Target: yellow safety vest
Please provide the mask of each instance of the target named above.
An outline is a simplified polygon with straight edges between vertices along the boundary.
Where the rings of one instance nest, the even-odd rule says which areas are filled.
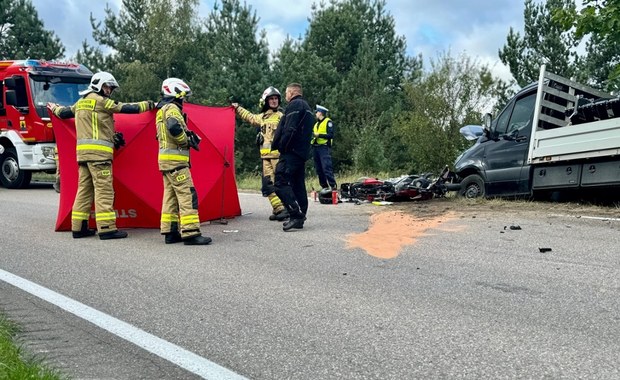
[[[330,120],[331,122],[331,119],[327,117],[322,120],[322,121],[315,123],[314,128],[313,126],[314,134],[316,135],[327,134],[327,125]],[[312,141],[313,146],[314,145],[326,145],[329,140],[325,138],[319,137],[315,137]]]

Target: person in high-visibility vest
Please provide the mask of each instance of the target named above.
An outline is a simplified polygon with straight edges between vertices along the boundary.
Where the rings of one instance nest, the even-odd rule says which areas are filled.
[[[271,220],[283,221],[289,217],[289,214],[279,197],[276,195],[274,183],[275,179],[275,170],[280,154],[278,150],[272,150],[272,144],[276,129],[283,114],[280,109],[281,101],[281,95],[277,88],[270,86],[263,93],[260,100],[261,110],[260,114],[254,114],[236,103],[231,104],[240,118],[254,126],[259,128],[256,142],[259,147],[262,164],[262,184],[261,189],[263,196],[268,198],[272,207],[272,215],[268,218]]]
[[[92,236],[97,232],[101,240],[125,238],[128,232],[118,230],[116,226],[116,214],[114,208],[114,194],[112,168],[113,152],[125,143],[120,133],[114,131],[113,113],[125,113],[129,114],[146,112],[154,108],[154,102],[149,100],[135,103],[122,103],[110,99],[112,92],[119,86],[113,75],[107,72],[98,72],[92,76],[89,87],[79,94],[83,97],[71,106],[63,106],[53,103],[47,105],[55,115],[62,119],[75,118],[76,132],[76,153],[78,165],[78,188],[72,210],[72,230],[73,238],[80,238]],[[98,231],[87,228],[93,200],[95,204],[95,216]]]
[[[337,190],[337,186],[333,172],[331,153],[332,142],[334,137],[334,124],[331,119],[327,117],[328,109],[317,104],[315,111],[316,119],[313,129],[313,137],[311,142],[313,147],[313,153],[315,169],[319,179],[319,183],[321,187],[321,191],[326,190]]]

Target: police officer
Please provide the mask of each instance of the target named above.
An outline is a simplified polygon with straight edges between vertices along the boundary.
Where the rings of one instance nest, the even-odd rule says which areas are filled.
[[[159,152],[158,159],[159,169],[163,175],[164,190],[160,226],[161,234],[165,235],[165,243],[170,244],[182,241],[185,245],[205,245],[211,243],[212,239],[201,235],[198,208],[198,199],[189,168],[190,152],[190,147],[197,149],[199,141],[195,134],[187,129],[185,118],[182,112],[184,99],[191,94],[191,89],[183,80],[176,78],[168,78],[162,82],[162,98],[157,105],[158,110],[156,117],[157,138],[159,142]]]
[[[118,148],[124,144],[122,136],[114,130],[113,113],[135,114],[154,109],[154,103],[150,101],[143,101],[136,103],[121,103],[110,99],[110,95],[119,86],[113,75],[107,72],[98,72],[92,76],[89,87],[84,91],[80,92],[81,97],[74,105],[64,107],[54,103],[47,104],[56,116],[63,119],[75,117],[76,133],[76,153],[79,170],[78,188],[72,211],[72,232],[73,238],[80,238],[94,235],[96,231],[88,228],[91,206],[94,199],[95,207],[95,217],[100,240],[124,238],[128,236],[125,231],[119,231],[116,226],[116,215],[113,204],[114,198],[112,164],[114,148]]]
[[[283,202],[289,213],[290,217],[289,221],[283,224],[283,230],[288,231],[292,229],[303,229],[308,207],[307,193],[305,183],[305,163],[309,157],[310,143],[312,136],[312,127],[315,122],[315,118],[306,100],[302,97],[303,93],[301,85],[297,83],[292,83],[287,86],[285,96],[289,103],[280,122],[276,131],[272,148],[279,150],[280,156],[275,173],[275,181],[276,193]]]
[[[315,112],[317,120],[313,128],[313,133],[312,144],[315,169],[319,179],[319,183],[322,188],[321,191],[326,190],[337,190],[337,187],[333,172],[331,153],[332,142],[334,135],[334,125],[331,119],[327,116],[328,109],[317,104]]]
[[[281,95],[277,88],[271,86],[264,90],[260,100],[261,113],[257,114],[253,114],[235,102],[231,104],[240,118],[251,124],[259,128],[256,141],[259,146],[262,165],[262,185],[261,189],[263,196],[268,198],[272,207],[272,215],[268,218],[271,220],[283,221],[289,216],[288,212],[275,192],[274,182],[275,178],[275,168],[278,162],[279,154],[278,150],[272,150],[272,144],[276,128],[283,114],[279,108],[281,104]]]

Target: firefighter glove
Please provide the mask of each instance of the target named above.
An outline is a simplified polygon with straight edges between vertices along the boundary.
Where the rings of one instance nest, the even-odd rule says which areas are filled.
[[[199,145],[201,141],[201,138],[194,132],[190,130],[189,130],[185,133],[187,134],[188,142],[189,147],[199,151]]]
[[[262,132],[260,131],[259,131],[256,136],[256,137],[255,141],[256,145],[260,147],[264,142],[264,136]]]
[[[113,141],[115,149],[119,149],[120,147],[125,146],[126,142],[125,141],[122,133],[120,132],[115,132],[113,136]]]
[[[148,107],[147,105],[148,110],[150,110],[154,109],[156,105],[154,101],[150,100],[148,100],[147,103]]]

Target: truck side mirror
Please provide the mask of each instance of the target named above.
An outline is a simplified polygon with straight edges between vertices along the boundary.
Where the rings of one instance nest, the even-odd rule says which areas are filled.
[[[17,98],[15,90],[7,90],[6,93],[6,104],[8,105],[17,106]]]
[[[28,114],[29,112],[29,108],[26,104],[26,106],[19,106],[17,98],[16,91],[14,90],[8,90],[5,92],[6,96],[6,105],[10,105],[15,107],[21,114]]]
[[[4,81],[5,87],[8,89],[14,89],[16,85],[15,80],[13,77],[7,77],[9,78],[5,78]]]
[[[485,113],[483,116],[482,124],[484,129],[486,132],[490,132],[491,125],[492,119],[492,115],[489,113]]]

